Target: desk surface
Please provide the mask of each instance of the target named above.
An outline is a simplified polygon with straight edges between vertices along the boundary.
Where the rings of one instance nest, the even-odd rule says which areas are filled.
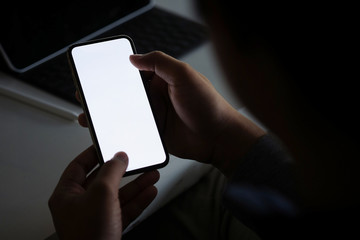
[[[43,239],[52,234],[54,229],[47,203],[48,199],[52,192],[65,166],[77,155],[92,143],[88,130],[81,127],[75,122],[58,116],[0,94],[0,235],[0,239]],[[157,186],[159,190],[159,194],[148,210],[144,214],[144,218],[181,191],[195,182],[209,167],[192,161],[181,160],[171,156],[169,165],[160,171],[161,178]],[[210,79],[221,94],[237,108],[241,106],[231,94],[222,81],[222,75],[216,63],[210,44],[205,44],[181,59],[187,62]],[[192,11],[190,1],[177,1],[157,0],[158,5],[178,12],[186,16],[197,20]],[[6,80],[6,75],[0,74],[0,80]],[[40,93],[41,97],[46,99],[47,93]],[[57,104],[62,104],[62,100],[56,98]],[[181,184],[181,188],[173,188],[173,186]],[[80,113],[80,108],[74,106]]]

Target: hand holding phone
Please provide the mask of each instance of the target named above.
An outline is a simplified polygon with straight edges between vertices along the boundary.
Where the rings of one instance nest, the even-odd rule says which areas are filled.
[[[139,71],[130,63],[129,56],[135,52],[132,40],[127,36],[117,36],[73,45],[69,48],[68,55],[74,78],[83,106],[92,138],[100,159],[101,163],[110,159],[117,152],[122,151],[126,152],[129,158],[129,165],[127,169],[127,175],[165,166],[168,161],[168,154],[165,148],[158,130],[148,97]]]

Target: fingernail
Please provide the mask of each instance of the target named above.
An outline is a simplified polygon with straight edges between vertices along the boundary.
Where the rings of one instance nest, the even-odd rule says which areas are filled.
[[[115,154],[113,158],[114,159],[119,160],[124,162],[128,162],[128,157],[126,153],[124,152],[119,152]]]
[[[130,55],[130,58],[140,58],[144,55],[142,54],[134,54]]]

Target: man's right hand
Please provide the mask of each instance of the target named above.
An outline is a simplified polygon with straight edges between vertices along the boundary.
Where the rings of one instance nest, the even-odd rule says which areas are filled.
[[[157,51],[142,55],[134,55],[130,56],[130,60],[139,70],[144,71],[144,75],[148,77],[148,85],[153,108],[155,115],[158,119],[160,130],[170,153],[183,158],[195,159],[195,160],[206,163],[211,163],[227,174],[232,170],[233,164],[237,164],[243,155],[258,138],[266,133],[263,130],[250,121],[242,115],[235,109],[217,92],[209,80],[204,76],[195,70],[189,65],[161,52]]]

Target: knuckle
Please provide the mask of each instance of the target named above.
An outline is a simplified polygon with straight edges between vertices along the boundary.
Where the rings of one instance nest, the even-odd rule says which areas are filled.
[[[62,200],[59,195],[54,194],[49,198],[48,202],[48,206],[51,212],[55,211],[57,209],[61,206],[62,206]]]
[[[180,60],[176,70],[177,72],[177,76],[179,76],[185,80],[191,78],[193,75],[193,70],[191,66],[187,63],[181,61]]]
[[[180,62],[179,66],[179,70],[183,73],[186,74],[190,74],[188,73],[192,72],[193,69],[192,68],[188,63],[184,62]]]
[[[164,52],[157,50],[153,51],[150,53],[157,57],[164,57],[166,54]]]
[[[53,209],[55,204],[53,196],[48,200],[48,207],[51,209],[49,210]]]

